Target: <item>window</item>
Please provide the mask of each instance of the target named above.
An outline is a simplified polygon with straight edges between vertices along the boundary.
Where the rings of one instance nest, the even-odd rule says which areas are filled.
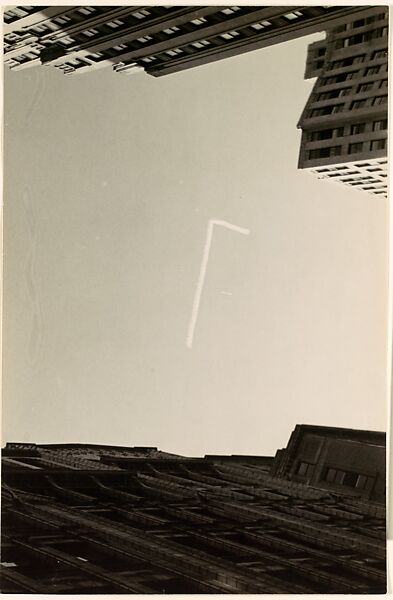
[[[284,17],[290,21],[296,20],[297,19],[303,16],[303,14],[299,11],[296,10],[296,11],[291,12],[284,15]]]
[[[72,37],[68,36],[64,36],[58,41],[62,44],[66,46],[70,45],[71,44],[75,41]]]
[[[355,135],[364,133],[366,128],[366,124],[364,123],[356,123],[351,126],[351,135]]]
[[[166,54],[172,57],[182,53],[184,52],[179,48],[175,48],[177,49],[174,49],[166,51]]]
[[[333,129],[327,129],[320,131],[312,132],[310,137],[310,141],[316,141],[320,140],[331,139],[333,136]]]
[[[349,154],[353,154],[362,152],[363,148],[363,142],[357,142],[359,143],[355,143],[349,144],[348,151]]]
[[[378,96],[374,98],[372,104],[374,105],[378,105],[386,103],[387,101],[388,96],[386,95],[382,96]]]
[[[384,139],[375,140],[371,141],[370,146],[370,150],[381,150],[385,149],[386,145],[386,138],[382,138]]]
[[[329,77],[324,79],[322,85],[327,85],[346,81],[352,79],[356,73],[356,71],[352,72],[336,75],[338,76]]]
[[[354,28],[356,28],[364,26],[366,23],[365,24],[365,19],[361,19],[356,21],[355,21],[352,26]]]
[[[380,70],[380,66],[374,66],[366,69],[365,75],[371,75],[378,74],[379,70]]]
[[[101,52],[94,52],[96,53],[91,53],[86,57],[89,58],[98,59],[104,56],[105,55]]]
[[[332,105],[314,109],[311,112],[311,117],[322,116],[340,112],[344,109],[344,104],[335,104],[337,105]]]
[[[87,6],[88,7],[82,7],[78,9],[77,8],[77,12],[86,16],[96,11],[96,8]]]
[[[308,159],[312,159],[327,158],[333,156],[337,156],[341,154],[341,146],[336,146],[332,147],[328,147],[315,149],[309,151],[308,154]]]
[[[379,13],[379,14],[371,16],[366,19],[366,22],[367,24],[375,22],[380,20],[384,20],[386,16],[384,13]]]
[[[209,44],[211,43],[207,40],[201,40],[198,42],[193,42],[191,45],[197,48],[203,48],[205,46],[211,45]]]
[[[387,58],[387,49],[380,49],[382,50],[378,50],[373,53],[372,57],[373,61],[375,59]]]
[[[371,481],[375,480],[374,479],[373,477],[367,477],[369,476],[359,474],[356,478],[355,487],[358,489],[365,489]]]
[[[344,474],[343,481],[343,485],[346,485],[351,487],[355,487],[358,479],[358,474],[353,472],[347,472]]]
[[[89,37],[93,37],[100,32],[96,29],[91,28],[93,29],[89,29],[82,32],[85,36]]]
[[[221,11],[222,13],[226,15],[230,15],[239,10],[240,10],[240,7],[236,6],[232,7],[229,7],[222,10]]]
[[[137,39],[138,42],[145,43],[153,39],[152,36],[147,35]]]
[[[320,130],[321,131],[312,132],[310,137],[310,141],[316,141],[330,139],[334,137],[342,137],[344,134],[344,129],[345,128],[341,127],[340,128]]]
[[[331,111],[333,114],[336,113],[343,111],[344,105],[345,104],[337,104],[332,107],[332,111]]]
[[[345,473],[344,471],[337,469],[331,468],[327,468],[324,474],[323,479],[324,480],[331,483],[337,483],[341,484],[343,480]]]
[[[297,468],[296,474],[303,477],[309,477],[313,474],[315,466],[315,465],[305,462],[300,462]]]
[[[145,17],[150,15],[150,12],[144,9],[133,13],[131,15],[139,20],[144,19]]]
[[[359,100],[352,102],[351,107],[351,109],[357,109],[365,107],[366,105],[367,100],[365,99],[361,99],[363,100]]]
[[[191,21],[191,23],[198,26],[203,24],[207,22],[206,18],[202,17],[195,19]]]
[[[382,37],[387,36],[388,32],[388,27],[384,27],[376,29],[372,32],[371,33],[371,39],[374,39]]]
[[[373,131],[386,130],[387,128],[387,119],[385,119],[383,120],[374,121],[373,123]]]
[[[71,19],[69,16],[63,15],[65,16],[57,17],[53,18],[53,22],[57,24],[63,25],[71,21]]]
[[[118,51],[120,51],[124,49],[126,49],[129,47],[125,44],[120,44],[113,47],[113,48]]]
[[[171,35],[176,32],[180,30],[179,27],[175,26],[171,26],[173,27],[168,28],[162,31],[168,35]]]
[[[116,29],[121,26],[124,25],[124,22],[118,19],[114,19],[114,20],[108,22],[105,24],[113,29]]]
[[[380,86],[378,87],[383,88],[388,86],[388,81],[389,80],[385,79],[380,82]]]
[[[220,37],[227,40],[232,39],[240,34],[236,31],[232,31],[227,33],[221,34],[220,33]]]
[[[340,94],[340,90],[334,90],[330,92],[325,92],[319,95],[317,99],[319,101],[335,98],[339,96]]]
[[[252,25],[251,27],[256,30],[260,30],[268,27],[272,25],[270,21],[265,20],[265,21],[260,22]]]
[[[366,83],[359,86],[357,90],[357,93],[360,93],[368,91],[372,89],[374,85],[373,81],[372,83]]]
[[[343,45],[346,47],[362,43],[365,41],[365,35],[363,34],[358,34],[356,35],[355,35],[345,39]]]

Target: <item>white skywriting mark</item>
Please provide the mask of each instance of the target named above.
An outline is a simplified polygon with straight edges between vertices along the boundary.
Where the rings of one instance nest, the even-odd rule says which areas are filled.
[[[206,239],[204,247],[201,265],[194,298],[190,321],[188,331],[186,342],[186,346],[190,349],[192,348],[196,324],[198,316],[200,302],[204,284],[211,245],[214,225],[218,225],[245,235],[249,234],[251,230],[237,226],[222,220],[210,219],[208,223]],[[230,295],[232,293],[225,292]]]

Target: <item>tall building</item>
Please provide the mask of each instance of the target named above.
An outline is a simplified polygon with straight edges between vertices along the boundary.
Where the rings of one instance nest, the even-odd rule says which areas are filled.
[[[130,73],[141,68],[151,75],[158,76],[172,73],[320,31],[336,26],[352,15],[363,15],[368,7],[322,6],[230,6],[35,6],[20,6],[10,8],[4,12],[4,62],[14,71],[42,64],[54,66],[67,74],[82,73],[111,65],[117,72]]]
[[[207,456],[203,458],[187,458],[148,447],[121,447],[74,444],[63,445],[7,444],[2,453],[2,555],[0,568],[3,593],[254,593],[383,593],[386,589],[385,556],[384,456],[385,435],[380,433],[323,427],[297,426],[286,448],[273,457],[241,456]]]
[[[305,78],[317,78],[299,123],[302,133],[299,161],[299,168],[308,170],[320,177],[345,184],[376,195],[387,195],[388,41],[388,8],[381,6],[366,9],[361,17],[351,17],[328,32],[325,40],[309,45]]]

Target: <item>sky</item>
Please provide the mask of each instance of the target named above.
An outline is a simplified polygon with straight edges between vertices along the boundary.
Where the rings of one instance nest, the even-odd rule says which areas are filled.
[[[322,36],[314,35],[157,79],[141,72],[127,78],[108,69],[70,77],[46,66],[5,74],[5,128],[3,440],[43,443],[75,442],[156,446],[166,451],[195,456],[213,453],[271,455],[284,446],[297,422],[377,430],[386,430],[387,200],[296,170],[301,131],[296,126],[313,83],[303,79],[307,44]],[[210,219],[221,220],[250,231],[246,236],[220,225],[214,227],[192,347],[186,341]]]

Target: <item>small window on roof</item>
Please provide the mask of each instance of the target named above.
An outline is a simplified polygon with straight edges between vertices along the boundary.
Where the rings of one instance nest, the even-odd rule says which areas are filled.
[[[207,22],[206,18],[202,17],[195,19],[191,21],[192,24],[197,25],[201,25]]]
[[[226,15],[230,15],[239,10],[240,10],[240,7],[236,6],[232,6],[234,7],[229,7],[222,10],[221,11],[222,13]]]
[[[132,12],[132,16],[138,18],[136,19],[141,19],[145,18],[145,17],[150,15],[150,12],[144,9],[133,13]]]
[[[285,14],[284,17],[289,20],[295,20],[304,15],[299,11],[292,11],[292,12]]]

